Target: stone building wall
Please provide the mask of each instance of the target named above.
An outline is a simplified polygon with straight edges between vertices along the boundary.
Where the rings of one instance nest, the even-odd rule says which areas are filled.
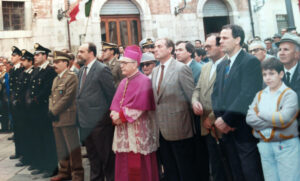
[[[157,38],[160,37],[169,37],[175,41],[180,40],[188,40],[193,41],[196,39],[204,40],[203,7],[207,0],[186,0],[187,4],[182,13],[175,16],[174,12],[175,6],[183,7],[183,0],[130,0],[136,5],[140,12],[142,36],[143,38],[152,36]],[[10,49],[13,45],[33,51],[33,44],[37,42],[52,49],[60,49],[69,47],[68,41],[67,22],[66,17],[59,21],[57,18],[57,13],[59,9],[66,10],[68,6],[67,0],[19,0],[25,2],[26,29],[23,31],[0,31],[0,55],[10,56]],[[82,41],[93,41],[98,47],[100,51],[101,38],[100,21],[100,13],[101,9],[107,0],[94,0],[94,3],[90,18],[76,21],[70,24],[71,49],[75,52]],[[280,0],[267,0],[265,5],[260,11],[253,14],[255,33],[263,38],[274,34],[277,29],[275,14],[286,14],[284,1]],[[248,0],[223,0],[228,7],[230,23],[239,24],[244,28],[246,35],[246,40],[252,36],[249,12],[248,7]],[[300,18],[297,0],[292,0],[296,26],[300,31]],[[71,0],[70,8],[72,9],[80,0]],[[85,38],[81,38],[83,34],[87,34]],[[1,8],[0,6],[0,16],[1,14]],[[0,25],[2,20],[0,17]]]

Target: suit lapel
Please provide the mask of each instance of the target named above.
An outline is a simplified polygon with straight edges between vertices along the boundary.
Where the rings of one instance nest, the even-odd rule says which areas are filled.
[[[157,94],[157,89],[156,82],[158,77],[157,76],[159,68],[159,66],[157,67],[153,70],[152,79],[152,84],[154,95],[155,97],[159,96]]]
[[[291,83],[291,87],[294,87],[297,82],[298,77],[299,73],[299,69],[300,71],[299,67],[299,63],[298,63],[292,78]]]
[[[90,80],[92,79],[93,73],[96,68],[96,64],[98,63],[97,60],[96,60],[88,72],[88,73],[84,82],[83,85],[80,85],[84,87],[80,88],[79,93],[80,95],[82,91],[83,93],[84,88],[85,90],[88,85],[90,81],[91,82]],[[80,81],[82,76],[83,71],[82,72],[80,76]]]
[[[207,91],[209,91],[211,87],[212,85],[213,87],[214,80],[216,76],[216,72],[214,73],[211,79],[210,78],[210,74],[212,67],[213,63],[211,62],[209,62],[209,64],[205,72],[203,72],[207,82],[206,83],[204,92],[206,95]]]
[[[245,53],[242,49],[239,54],[236,58],[230,70],[229,74],[227,78],[226,83],[224,86],[224,91],[228,91],[227,90],[230,86],[232,82],[231,79],[236,76],[234,74],[238,71],[240,63],[241,63],[241,61],[243,58],[245,54]],[[223,78],[225,77],[225,73],[223,77]],[[226,68],[226,65],[225,66]],[[223,82],[224,84],[224,81]]]
[[[162,81],[160,91],[158,96],[158,100],[157,98],[158,102],[161,97],[166,87],[166,83],[170,81],[169,80],[172,76],[175,70],[175,67],[176,63],[174,59],[171,59],[170,65],[168,67],[166,71],[165,69],[165,72],[163,73],[165,73]]]

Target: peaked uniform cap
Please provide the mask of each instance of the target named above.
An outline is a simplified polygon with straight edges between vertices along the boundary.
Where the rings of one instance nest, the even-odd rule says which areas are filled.
[[[11,50],[12,48],[12,55],[18,55],[22,56],[22,52],[21,51],[18,47],[14,46],[12,46]]]
[[[102,43],[102,48],[103,50],[108,49],[114,48],[118,48],[118,45],[113,43],[103,42]]]
[[[146,46],[150,45],[154,45],[155,41],[156,40],[152,37],[150,38],[146,38],[140,41],[139,45],[142,49],[143,48]]]
[[[71,58],[69,54],[67,53],[65,53],[61,51],[54,51],[53,54],[53,61],[55,62],[56,61],[63,60],[70,61]]]
[[[22,55],[21,59],[24,60],[26,59],[29,60],[33,61],[34,59],[34,55],[25,49],[22,50]]]
[[[34,47],[35,51],[34,54],[43,53],[43,54],[47,54],[47,55],[52,51],[49,49],[44,47],[38,43],[35,43]]]

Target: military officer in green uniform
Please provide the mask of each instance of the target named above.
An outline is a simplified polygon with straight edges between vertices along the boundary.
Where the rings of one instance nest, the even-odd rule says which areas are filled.
[[[74,181],[84,181],[84,173],[82,165],[81,152],[78,131],[76,125],[76,92],[78,84],[78,79],[76,74],[68,69],[69,64],[71,58],[69,54],[59,51],[54,51],[54,57],[53,61],[54,65],[54,69],[58,75],[56,77],[53,82],[52,86],[52,90],[51,94],[49,98],[49,116],[52,120],[53,124],[52,122],[56,142],[56,146],[59,163],[59,174],[51,178],[51,181],[58,181],[62,180],[71,179]]]
[[[120,82],[124,77],[124,75],[122,75],[122,70],[121,72],[120,64],[116,56],[115,56],[118,52],[118,47],[116,44],[112,43],[102,42],[102,59],[105,64],[109,67],[113,76],[114,82],[115,87],[117,88]]]

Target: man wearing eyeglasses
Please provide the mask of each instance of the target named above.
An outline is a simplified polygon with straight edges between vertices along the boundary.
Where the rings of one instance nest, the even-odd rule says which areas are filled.
[[[145,52],[147,53],[143,53],[141,61],[140,67],[145,75],[149,77],[151,80],[152,72],[153,70],[156,65],[157,62],[153,54],[149,52]]]
[[[249,53],[257,57],[259,60],[261,62],[269,58],[274,57],[271,55],[267,54],[266,46],[264,42],[260,41],[253,41],[249,46]]]
[[[118,47],[116,44],[112,43],[102,42],[102,57],[103,63],[107,65],[110,69],[113,76],[115,89],[116,88],[117,88],[120,82],[124,77],[122,74],[121,67],[120,69],[120,64],[118,61],[117,57],[115,56],[119,51],[118,52]]]

